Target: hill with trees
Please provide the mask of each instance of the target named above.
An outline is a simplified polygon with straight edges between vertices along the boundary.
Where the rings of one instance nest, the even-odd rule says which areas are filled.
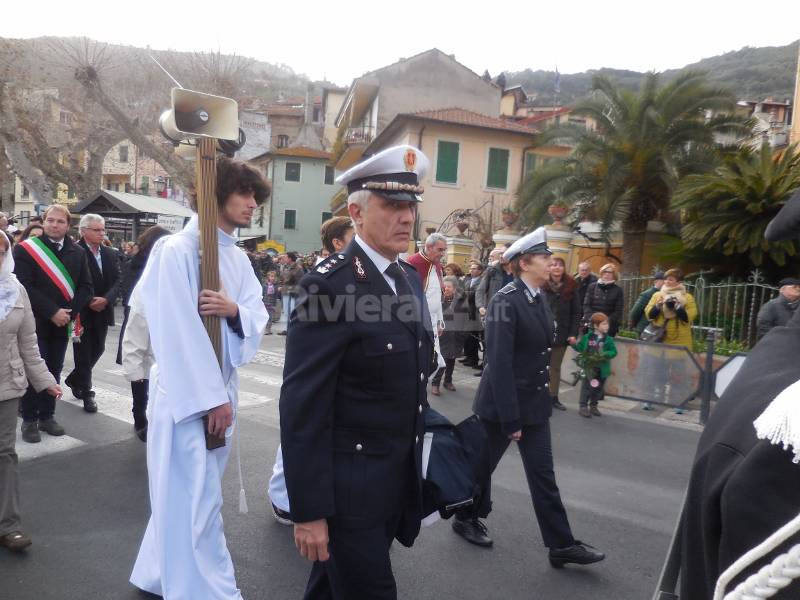
[[[777,100],[791,99],[794,95],[795,75],[798,56],[798,41],[784,46],[755,48],[749,47],[704,59],[681,68],[663,72],[662,79],[666,82],[690,70],[706,71],[710,83],[718,84],[730,90],[739,99],[761,99],[771,96]],[[607,68],[579,73],[560,75],[560,93],[558,97],[559,104],[571,104],[590,93],[593,76],[600,75],[616,82],[620,87],[635,90],[646,77],[645,73]],[[505,72],[507,85],[522,85],[531,96],[535,96],[535,105],[553,105],[555,71],[535,70],[528,69],[520,72]]]

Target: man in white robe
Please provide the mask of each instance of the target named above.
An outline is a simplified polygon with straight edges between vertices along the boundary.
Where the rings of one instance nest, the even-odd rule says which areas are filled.
[[[232,561],[226,545],[221,514],[222,496],[221,482],[230,451],[236,412],[238,384],[236,368],[248,362],[257,352],[268,317],[261,298],[261,287],[244,252],[236,247],[235,228],[249,225],[255,207],[269,195],[269,185],[258,172],[241,162],[222,159],[218,162],[219,232],[219,263],[222,291],[199,290],[199,243],[198,220],[195,215],[181,232],[158,240],[136,290],[132,311],[145,318],[156,363],[151,372],[147,458],[152,513],[129,581],[139,588],[171,600],[237,600],[243,598],[236,584]],[[201,314],[218,315],[223,332],[222,369],[201,320]],[[202,416],[208,415],[208,431],[226,435],[226,446],[207,451]]]

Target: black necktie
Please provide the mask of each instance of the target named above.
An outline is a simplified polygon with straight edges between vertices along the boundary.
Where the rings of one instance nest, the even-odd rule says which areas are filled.
[[[399,297],[408,296],[414,296],[406,275],[397,262],[393,262],[386,268],[385,273],[389,275],[394,280],[396,293]],[[404,297],[403,301],[407,301],[409,299]]]

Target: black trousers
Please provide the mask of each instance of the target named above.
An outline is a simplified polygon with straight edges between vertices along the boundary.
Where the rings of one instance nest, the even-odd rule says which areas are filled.
[[[604,399],[604,387],[605,379],[598,377],[596,379],[598,383],[598,387],[592,387],[590,381],[592,380],[588,377],[583,379],[579,399],[579,405],[584,407],[590,404],[593,406],[597,406],[598,402]]]
[[[104,352],[108,326],[104,315],[96,316],[90,316],[84,324],[84,330],[80,342],[73,344],[73,354],[75,366],[73,370],[68,376],[69,384],[73,387],[89,392],[92,388],[92,369]]]
[[[304,597],[305,600],[397,600],[397,591],[389,554],[389,550],[400,518],[388,521],[385,525],[369,529],[353,529],[341,527],[329,520],[329,545],[330,559],[325,562],[314,562]]]
[[[522,425],[522,439],[518,442],[518,448],[523,464],[536,516],[545,546],[549,548],[562,548],[573,544],[574,540],[566,513],[554,475],[549,421],[533,425]],[[481,420],[487,433],[487,447],[485,471],[480,482],[481,490],[480,500],[467,512],[459,513],[459,518],[478,517],[486,517],[491,511],[491,476],[511,442],[510,438],[503,432],[499,423]]]
[[[23,420],[27,422],[50,419],[54,416],[56,399],[45,391],[37,393],[30,385],[21,400],[21,409]],[[62,337],[47,338],[40,336],[37,341],[40,354],[44,360],[48,369],[59,383],[67,347],[68,339],[66,335]]]
[[[468,332],[464,341],[464,353],[467,360],[471,362],[478,363],[479,361],[480,339],[483,332],[481,331],[471,331],[473,332]]]
[[[133,401],[132,411],[134,420],[134,424],[137,429],[144,427],[147,423],[146,415],[149,393],[149,379],[143,379],[138,381],[134,381],[130,382]]]

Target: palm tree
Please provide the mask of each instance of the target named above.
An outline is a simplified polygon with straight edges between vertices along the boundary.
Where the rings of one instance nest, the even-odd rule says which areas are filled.
[[[760,266],[767,257],[782,267],[786,262],[787,257],[796,255],[797,247],[793,240],[768,244],[764,239],[764,232],[768,223],[777,213],[794,190],[800,188],[800,155],[795,144],[777,153],[765,143],[758,151],[744,146],[736,153],[726,158],[721,166],[708,173],[688,176],[680,184],[672,200],[672,207],[684,211],[684,224],[681,237],[686,246],[709,250],[721,250],[725,255],[746,254],[753,265]]]
[[[726,90],[711,87],[702,73],[686,72],[660,87],[658,74],[649,73],[638,92],[620,88],[605,76],[594,76],[591,97],[577,104],[572,112],[596,123],[595,131],[574,125],[554,128],[540,136],[539,145],[559,144],[575,147],[572,155],[560,163],[540,170],[522,184],[517,194],[518,209],[526,223],[538,225],[550,204],[558,200],[572,206],[572,218],[576,221],[588,217],[601,222],[606,239],[614,223],[620,223],[623,235],[623,270],[627,273],[639,273],[647,223],[669,207],[669,200],[681,176],[710,168],[717,133],[743,134],[747,129],[743,120],[733,114],[736,99]]]

